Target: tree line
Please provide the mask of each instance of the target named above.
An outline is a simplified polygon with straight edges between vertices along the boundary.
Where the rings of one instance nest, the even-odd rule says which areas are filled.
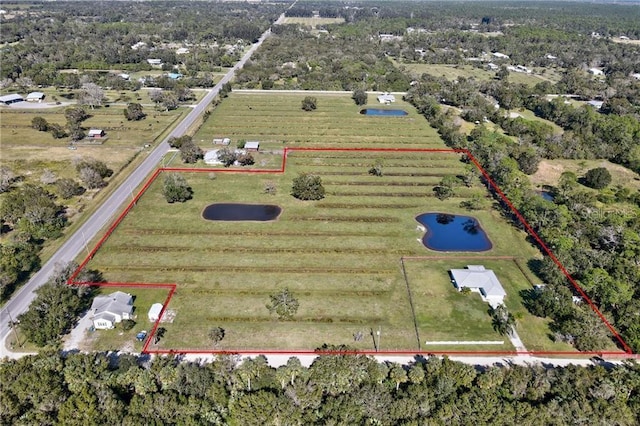
[[[511,366],[477,368],[441,357],[418,357],[407,366],[392,362],[380,362],[364,355],[321,355],[307,368],[296,357],[277,368],[270,367],[265,356],[243,359],[233,355],[220,356],[207,363],[182,360],[180,356],[151,358],[125,354],[105,353],[60,355],[54,352],[44,352],[38,355],[3,362],[0,366],[0,421],[4,424],[121,424],[282,425],[371,424],[388,425],[447,424],[546,425],[606,423],[631,426],[640,422],[640,367],[633,362],[615,366],[608,371],[601,366],[556,368]],[[317,351],[341,349],[325,346]]]

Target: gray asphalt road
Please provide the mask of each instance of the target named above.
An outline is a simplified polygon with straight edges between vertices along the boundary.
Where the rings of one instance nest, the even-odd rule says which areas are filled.
[[[44,284],[53,272],[56,264],[63,264],[71,261],[86,250],[85,241],[90,240],[121,211],[123,205],[131,200],[133,192],[158,166],[160,161],[170,148],[166,140],[173,136],[182,136],[194,122],[206,109],[225,83],[229,82],[233,78],[236,71],[243,67],[253,53],[270,34],[270,28],[251,47],[242,58],[182,121],[175,128],[168,137],[149,153],[147,157],[139,167],[135,169],[91,217],[76,231],[27,283],[20,288],[16,293],[0,310],[0,358],[6,354],[4,342],[10,331],[9,325],[10,317],[14,320],[26,310],[35,297],[34,291]]]

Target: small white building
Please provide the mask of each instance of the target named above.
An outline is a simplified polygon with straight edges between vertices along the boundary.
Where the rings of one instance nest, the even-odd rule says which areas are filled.
[[[40,102],[45,99],[45,94],[42,92],[32,92],[28,94],[26,100],[29,102]]]
[[[500,59],[509,59],[509,56],[505,54],[499,52],[496,52],[492,53],[493,56]]]
[[[90,138],[94,138],[98,139],[103,137],[107,134],[101,129],[90,129],[88,132],[87,136]]]
[[[383,93],[377,97],[377,99],[379,103],[388,105],[396,101],[395,96],[390,94],[391,93]]]
[[[603,106],[604,102],[605,101],[591,100],[587,102],[587,104],[598,110]]]
[[[260,142],[256,141],[247,141],[244,146],[244,149],[248,152],[255,152],[259,151],[259,148]]]
[[[595,76],[604,76],[604,74],[603,70],[596,68],[591,68],[587,71],[591,74]]]
[[[164,306],[160,303],[154,303],[148,312],[148,315],[149,321],[154,322],[158,321],[160,319],[160,315]]]
[[[147,60],[148,64],[152,66],[161,66],[162,64],[162,60],[160,59],[154,58],[150,58],[148,59]]]
[[[133,297],[129,294],[121,291],[117,291],[108,295],[97,296],[94,300],[91,307],[92,319],[93,325],[95,329],[111,329],[115,327],[115,324],[119,323],[123,320],[131,318],[133,311]]]
[[[498,279],[493,271],[485,269],[483,265],[467,265],[466,269],[454,269],[450,270],[451,277],[454,285],[459,292],[464,288],[468,288],[472,291],[481,294],[482,299],[494,308],[503,303],[506,293]]]
[[[218,145],[222,145],[227,146],[229,145],[231,141],[230,138],[214,138],[213,140],[213,144]]]
[[[637,80],[640,80],[640,73],[635,73],[631,74],[631,77]]]

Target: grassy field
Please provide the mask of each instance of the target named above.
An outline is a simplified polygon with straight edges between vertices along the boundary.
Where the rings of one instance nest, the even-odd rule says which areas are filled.
[[[395,148],[420,147],[425,148],[445,148],[437,133],[411,105],[397,98],[397,102],[388,108],[397,108],[406,110],[409,114],[402,117],[391,117],[371,116],[358,114],[363,107],[356,106],[348,94],[324,95],[314,95],[317,99],[317,110],[310,112],[301,110],[301,102],[307,94],[300,93],[277,93],[259,94],[243,92],[233,92],[231,96],[222,103],[194,136],[194,140],[204,149],[211,147],[213,137],[230,137],[234,146],[240,139],[261,141],[261,149],[269,150],[280,149],[284,146],[305,147],[364,147],[369,146]],[[373,95],[369,95],[369,107],[380,107]]]
[[[482,81],[487,81],[493,79],[495,75],[494,71],[478,68],[471,65],[424,64],[412,63],[403,63],[398,66],[404,67],[416,77],[426,73],[438,77],[443,77],[449,80],[455,80],[461,77],[467,78],[472,78]],[[545,71],[544,75],[510,72],[509,77],[509,81],[513,83],[519,83],[533,86],[538,83],[545,81],[549,81],[553,83],[559,81],[560,77],[554,70],[549,69]]]
[[[563,172],[574,172],[576,176],[581,177],[590,169],[598,167],[605,167],[611,173],[612,179],[610,187],[620,186],[630,188],[634,190],[640,190],[640,176],[632,171],[624,167],[605,160],[564,160],[541,160],[538,171],[530,177],[533,184],[539,187],[547,185],[552,186],[556,186]],[[588,187],[582,187],[586,190],[590,190]]]
[[[296,24],[309,26],[313,28],[320,26],[332,24],[339,24],[344,23],[344,18],[328,18],[314,17],[310,18],[300,17],[286,17],[284,20],[284,24]]]
[[[40,116],[51,122],[65,126],[64,107],[36,110],[0,109],[0,138],[3,163],[12,169],[16,174],[30,176],[36,179],[40,177],[38,173],[45,169],[51,170],[60,177],[75,177],[75,172],[70,163],[76,158],[85,156],[100,159],[116,172],[121,168],[143,149],[144,144],[153,144],[165,131],[170,126],[186,113],[186,108],[168,112],[158,112],[148,107],[144,109],[148,116],[142,121],[126,121],[121,108],[117,107],[88,110],[91,117],[82,123],[84,128],[103,128],[107,135],[102,145],[78,145],[76,150],[68,150],[69,138],[55,139],[49,132],[40,132],[30,127],[33,117]]]
[[[325,343],[350,345],[362,350],[374,350],[372,334],[381,329],[381,350],[439,350],[424,347],[425,340],[503,340],[492,329],[487,305],[473,295],[461,296],[451,286],[446,272],[453,267],[481,263],[496,270],[508,293],[507,305],[520,319],[519,333],[530,350],[571,349],[551,342],[546,321],[528,315],[522,306],[519,291],[530,286],[536,277],[526,269],[527,262],[540,254],[526,242],[526,235],[505,222],[499,211],[489,208],[473,212],[494,245],[490,251],[478,253],[440,253],[425,249],[415,216],[428,211],[470,214],[458,204],[471,196],[483,197],[487,206],[493,205],[479,181],[472,187],[457,186],[455,196],[442,202],[433,196],[433,187],[446,175],[458,176],[465,170],[459,155],[447,153],[289,151],[285,174],[215,173],[183,173],[194,191],[194,198],[183,204],[167,204],[161,193],[163,174],[156,180],[87,266],[102,271],[108,281],[177,283],[178,288],[168,308],[176,312],[175,322],[166,325],[167,336],[151,349],[213,349],[207,336],[212,327],[223,327],[227,334],[217,350],[311,350]],[[255,168],[280,168],[284,147],[446,148],[435,133],[410,105],[398,101],[395,106],[409,111],[406,117],[374,117],[361,115],[348,94],[318,96],[318,110],[306,113],[299,108],[303,94],[233,92],[213,113],[193,138],[204,148],[211,147],[213,137],[231,137],[233,146],[241,139],[262,141]],[[203,208],[216,201],[279,205],[284,211],[277,220],[269,222],[217,222],[202,219]],[[301,171],[322,176],[327,198],[312,202],[298,201],[290,195],[291,181]],[[269,295],[288,287],[301,304],[293,321],[280,321],[268,312]],[[414,317],[400,259],[404,257],[440,255],[440,261],[407,263],[407,271],[416,309]],[[507,338],[505,345],[445,347],[440,350],[512,350]],[[114,332],[104,339],[97,332],[92,345],[101,348],[119,346]],[[515,258],[525,268],[526,278],[512,260],[488,261],[486,256]],[[374,163],[382,163],[383,177],[370,176],[368,171]],[[275,196],[263,190],[268,182],[277,188]],[[170,165],[180,165],[177,154],[173,160]],[[354,335],[364,336],[356,342]]]

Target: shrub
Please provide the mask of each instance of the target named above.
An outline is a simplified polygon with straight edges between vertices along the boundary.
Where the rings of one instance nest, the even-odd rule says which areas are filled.
[[[37,130],[40,131],[46,131],[49,129],[49,125],[46,119],[42,118],[44,117],[37,116],[32,119],[32,127]]]
[[[608,186],[611,182],[612,178],[610,172],[606,168],[602,167],[598,167],[590,170],[585,174],[584,179],[584,184],[589,187],[596,189],[602,189]]]
[[[325,197],[325,190],[322,184],[321,178],[319,176],[303,173],[294,179],[291,194],[296,198],[302,200],[319,200]]]
[[[317,99],[314,97],[308,96],[303,99],[302,104],[302,109],[305,111],[312,111],[316,109],[317,107]]]

